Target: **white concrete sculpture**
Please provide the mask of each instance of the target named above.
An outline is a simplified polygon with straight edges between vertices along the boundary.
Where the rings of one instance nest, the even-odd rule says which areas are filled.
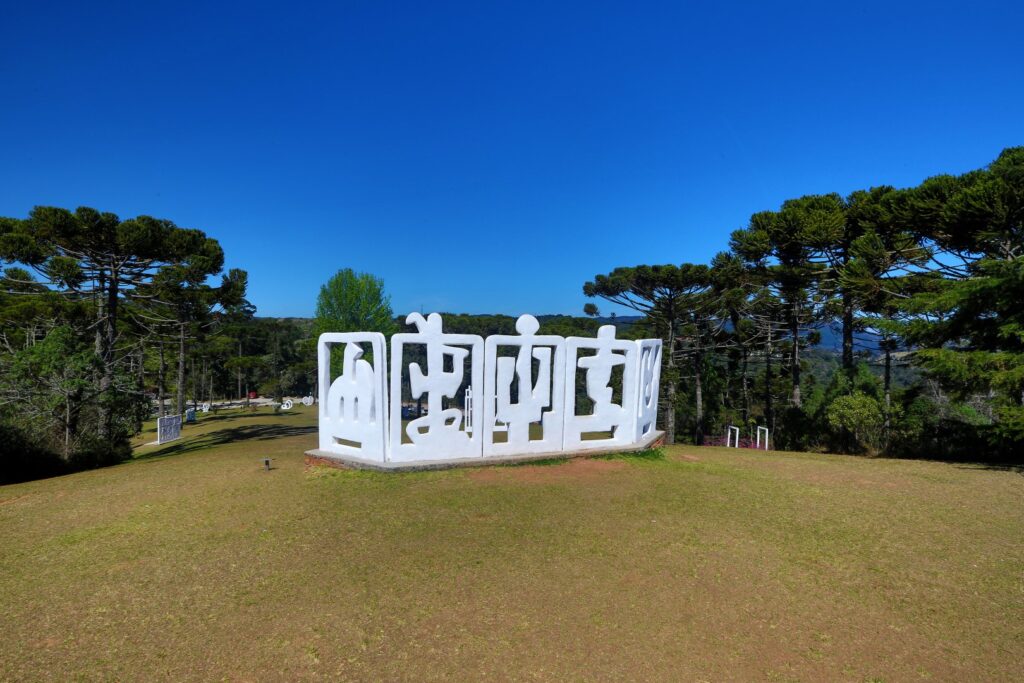
[[[446,399],[455,399],[465,378],[464,361],[470,358],[470,387],[473,413],[480,414],[483,371],[483,339],[476,335],[448,334],[443,332],[441,315],[432,312],[426,319],[420,313],[413,313],[406,317],[407,324],[415,324],[418,332],[393,334],[391,362],[391,416],[401,415],[401,394],[405,347],[414,343],[425,347],[426,371],[416,361],[409,364],[409,376],[412,400],[426,395],[427,414],[410,421],[406,428],[397,418],[391,421],[389,450],[390,460],[397,462],[437,459],[456,459],[482,456],[480,431],[466,431],[462,410],[456,407],[445,408]]]
[[[157,424],[157,444],[161,444],[178,439],[181,437],[182,415],[170,415],[172,416],[158,417]]]
[[[565,338],[552,335],[536,335],[540,324],[532,315],[521,315],[516,322],[517,335],[494,335],[487,338],[485,344],[485,361],[484,394],[494,400],[485,400],[483,418],[483,452],[484,456],[534,453],[555,453],[562,450],[564,411],[564,383],[561,379],[565,372]],[[516,357],[498,357],[497,353],[500,346],[519,348]],[[532,439],[530,425],[535,424],[540,436]],[[517,388],[516,400],[511,399],[513,381]],[[508,437],[496,441],[495,433],[504,433]],[[537,364],[534,374],[534,360]]]
[[[354,456],[383,463],[386,457],[388,415],[387,408],[387,389],[385,365],[385,337],[379,333],[328,333],[320,336],[318,345],[319,392],[319,447],[324,451]],[[331,346],[344,343],[342,374],[331,380]],[[365,351],[362,345],[369,345],[372,355],[372,364],[363,358]]]
[[[727,428],[727,440],[726,447],[732,447],[739,448],[740,430],[738,426],[729,425]]]
[[[660,383],[660,373],[662,358],[662,341],[658,339],[638,341],[639,354],[638,383],[638,403],[635,440],[639,441],[645,438],[654,431],[656,422],[658,405],[658,390]]]
[[[390,361],[385,362],[386,340],[379,333],[327,333],[319,338],[319,447],[312,455],[391,469],[480,458],[540,457],[563,452],[646,448],[660,437],[656,427],[662,345],[660,340],[616,340],[614,326],[601,327],[595,339],[538,334],[540,326],[535,317],[523,314],[516,322],[516,335],[493,335],[486,340],[476,335],[444,333],[441,315],[412,313],[405,319],[417,332],[396,334],[391,338]],[[401,418],[403,401],[421,401],[426,411],[405,423]],[[334,378],[331,367],[331,347],[344,345],[341,374]],[[593,410],[577,404],[577,373],[583,374],[585,395]]]
[[[314,404],[314,398],[310,395],[303,397],[301,401],[304,406],[309,407]]]
[[[200,407],[201,412],[205,414],[208,413],[211,409],[211,404],[208,402],[204,402]]]
[[[293,407],[293,401],[290,399],[285,399],[282,403],[280,407],[283,410],[291,410]]]
[[[634,443],[638,402],[637,396],[638,348],[636,342],[615,339],[615,326],[606,325],[599,328],[597,339],[570,337],[566,339],[565,389],[565,414],[563,444],[563,450],[589,450]],[[577,368],[585,370],[586,394],[593,403],[593,410],[588,414],[577,414],[576,387]],[[613,371],[618,366],[622,366],[621,396],[619,404],[614,402],[614,389],[611,382]],[[587,356],[580,356],[581,349],[593,349],[595,354]]]

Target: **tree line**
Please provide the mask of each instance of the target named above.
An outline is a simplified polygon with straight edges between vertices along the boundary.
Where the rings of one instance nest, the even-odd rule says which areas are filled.
[[[301,340],[309,334],[294,323],[255,318],[255,308],[246,300],[247,274],[239,269],[224,270],[224,253],[218,241],[199,230],[178,227],[171,221],[144,216],[126,219],[90,208],[35,207],[26,218],[0,218],[0,366],[0,480],[26,479],[116,462],[130,456],[130,440],[149,416],[184,412],[187,405],[219,397],[244,398],[251,389],[278,395],[288,387],[309,388],[311,362],[303,355]]]
[[[752,215],[747,226],[732,233],[728,247],[706,264],[621,267],[584,284],[583,294],[632,309],[644,317],[642,324],[665,341],[661,419],[670,442],[678,438],[700,443],[732,423],[750,431],[756,424],[769,427],[777,447],[926,457],[1019,458],[1024,443],[1024,147],[1006,148],[992,164],[966,174],[934,176],[911,188],[876,187],[848,194],[807,195]],[[824,361],[815,347],[825,327],[835,328],[841,340],[840,366],[826,375],[809,372]],[[584,312],[597,315],[599,308],[590,302]]]

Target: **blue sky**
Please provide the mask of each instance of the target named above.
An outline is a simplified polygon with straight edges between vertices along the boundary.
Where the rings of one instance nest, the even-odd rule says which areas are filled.
[[[581,313],[583,281],[622,264],[706,262],[753,213],[802,194],[852,190],[878,184],[911,185],[934,173],[966,171],[992,161],[1003,147],[1024,144],[1024,55],[1020,46],[1021,2],[924,3],[346,2],[326,3],[7,3],[0,24],[0,215],[25,216],[33,205],[92,206],[126,217],[146,213],[207,231],[224,245],[229,265],[250,271],[250,297],[262,315],[311,315],[319,285],[339,268],[349,267],[383,276],[398,314],[421,309],[484,313]]]

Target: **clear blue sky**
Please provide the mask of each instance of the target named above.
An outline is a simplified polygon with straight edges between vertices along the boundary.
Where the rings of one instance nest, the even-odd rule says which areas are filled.
[[[0,18],[0,215],[23,216],[36,204],[96,207],[125,217],[146,213],[205,230],[223,243],[229,264],[250,272],[250,297],[262,315],[311,315],[319,285],[342,266],[383,276],[398,314],[418,309],[475,312],[581,313],[583,281],[620,265],[708,260],[753,213],[802,194],[856,189],[878,184],[911,185],[934,173],[964,171],[990,162],[1004,146],[1024,144],[1024,13],[1019,2],[684,3],[588,2],[372,2],[323,3],[7,2]]]

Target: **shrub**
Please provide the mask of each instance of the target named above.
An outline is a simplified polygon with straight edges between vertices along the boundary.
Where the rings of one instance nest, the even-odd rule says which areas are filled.
[[[852,446],[860,452],[877,453],[883,437],[884,423],[883,411],[877,399],[860,391],[854,391],[853,393],[837,397],[829,405],[826,411],[826,418],[831,428],[848,434],[852,440]]]

